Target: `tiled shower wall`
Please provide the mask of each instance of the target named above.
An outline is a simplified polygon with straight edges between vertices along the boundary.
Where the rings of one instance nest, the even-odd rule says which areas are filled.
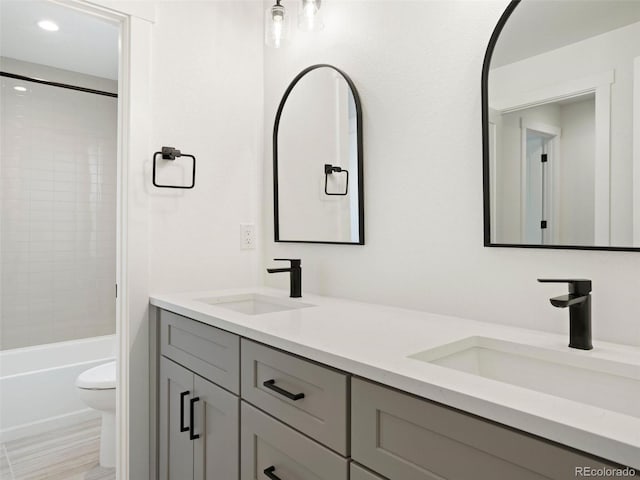
[[[115,332],[116,198],[117,98],[103,96],[2,77],[1,99],[0,194],[1,221],[0,226],[0,350],[109,334]],[[108,81],[74,73],[30,65],[29,69],[44,73],[38,76],[77,85],[99,84],[102,89]],[[2,59],[3,69],[20,63]],[[14,86],[26,86],[27,92],[15,91]],[[117,84],[111,80],[113,92]]]

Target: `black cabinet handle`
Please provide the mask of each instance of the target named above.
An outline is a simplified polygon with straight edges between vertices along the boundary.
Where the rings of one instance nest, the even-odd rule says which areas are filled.
[[[275,385],[275,380],[271,379],[263,382],[263,386],[280,394],[291,400],[296,401],[305,398],[305,393],[300,393],[294,394],[283,389]]]
[[[269,479],[274,480],[281,480],[280,477],[279,477],[273,473],[275,470],[275,466],[271,466],[266,469],[263,472]]]
[[[195,403],[199,401],[199,397],[195,397],[190,400],[190,425],[189,430],[190,440],[194,440],[200,438],[200,435],[194,433],[194,407]]]
[[[184,425],[184,398],[191,393],[188,390],[183,392],[180,395],[180,432],[185,432],[189,430],[189,427],[185,426]]]

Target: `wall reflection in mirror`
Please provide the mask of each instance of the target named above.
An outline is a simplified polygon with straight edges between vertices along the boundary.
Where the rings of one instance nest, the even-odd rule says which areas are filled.
[[[285,242],[340,243],[364,244],[364,228],[362,188],[362,143],[360,103],[354,85],[344,73],[328,65],[317,65],[308,68],[296,77],[285,93],[279,108],[274,129],[274,179],[275,241]]]
[[[485,64],[485,178],[485,220],[485,244],[640,248],[640,31],[640,1],[567,1],[523,0],[511,3],[505,15],[512,10],[497,38],[489,64]]]

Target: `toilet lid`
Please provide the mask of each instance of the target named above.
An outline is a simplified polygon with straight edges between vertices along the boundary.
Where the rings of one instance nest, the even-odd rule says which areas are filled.
[[[91,368],[85,371],[78,376],[75,383],[78,388],[91,389],[114,389],[116,386],[116,362],[114,361]]]

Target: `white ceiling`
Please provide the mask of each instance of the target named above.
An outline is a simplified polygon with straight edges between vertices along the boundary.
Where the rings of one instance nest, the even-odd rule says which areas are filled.
[[[35,0],[0,0],[0,55],[16,59],[115,80],[118,76],[119,28],[116,24],[57,4]],[[44,19],[51,20],[59,25],[58,32],[48,32],[38,27],[37,22]]]
[[[640,0],[522,0],[508,20],[500,36],[492,58],[491,67],[495,68],[574,43],[640,21]]]

